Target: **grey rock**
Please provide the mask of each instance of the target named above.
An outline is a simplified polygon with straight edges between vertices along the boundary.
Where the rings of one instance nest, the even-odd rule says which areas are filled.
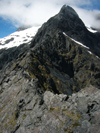
[[[63,6],[60,12],[55,16],[49,19],[47,23],[43,24],[32,41],[30,45],[23,44],[21,46],[9,49],[4,49],[0,50],[0,132],[3,133],[48,133],[63,133],[67,132],[82,133],[95,133],[100,131],[100,71],[100,60],[96,58],[97,54],[100,58],[100,49],[98,45],[97,45],[100,40],[99,34],[93,34],[88,31],[83,23],[75,11],[71,7],[67,6]],[[76,40],[81,42],[85,45],[89,47],[93,54],[91,56],[86,48],[79,45],[70,38],[71,37]]]
[[[28,116],[30,115],[26,116],[25,120],[23,122],[23,127],[26,127],[31,125],[32,123],[30,116]]]
[[[84,129],[85,127],[86,129],[90,127],[92,125],[86,120],[85,119],[82,123],[82,126],[80,126]]]

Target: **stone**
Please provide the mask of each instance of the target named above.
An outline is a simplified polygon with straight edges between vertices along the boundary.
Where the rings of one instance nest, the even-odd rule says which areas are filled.
[[[32,123],[31,118],[30,120],[30,116],[27,116],[23,122],[23,126],[26,127],[31,125]]]
[[[79,17],[75,10],[68,6],[63,6],[59,13],[50,19],[45,23],[42,26],[38,31],[36,35],[31,42],[30,46],[24,43],[18,47],[14,47],[9,49],[1,49],[0,52],[0,132],[3,133],[48,133],[66,133],[64,132],[73,133],[80,133],[99,132],[100,130],[100,78],[100,60],[96,56],[100,57],[100,48],[98,44],[100,41],[100,34],[93,34],[89,32],[82,21]],[[89,54],[87,46],[93,54]],[[84,43],[84,47],[78,44]]]

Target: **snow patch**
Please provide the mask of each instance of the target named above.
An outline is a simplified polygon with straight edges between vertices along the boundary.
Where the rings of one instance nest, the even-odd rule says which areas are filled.
[[[0,49],[6,48],[6,49],[17,46],[17,47],[22,44],[25,43],[30,44],[30,42],[37,32],[40,27],[40,26],[36,27],[32,27],[27,29],[23,31],[17,31],[8,36],[4,38],[0,39]],[[7,41],[8,39],[8,43],[6,43]],[[13,40],[10,39],[13,38]]]
[[[100,59],[97,55],[96,58]]]
[[[88,51],[89,54],[94,55],[91,51]],[[96,58],[100,59],[97,55]]]
[[[89,27],[87,27],[87,30],[93,33],[96,33],[97,31],[92,29]]]
[[[92,55],[93,53],[90,51],[87,52]]]
[[[62,33],[73,41],[82,46],[83,47],[87,48],[88,49],[90,48],[81,43],[75,40],[67,35],[66,34],[65,32]]]

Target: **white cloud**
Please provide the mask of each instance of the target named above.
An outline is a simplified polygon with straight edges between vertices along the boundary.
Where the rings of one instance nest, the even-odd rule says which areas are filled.
[[[91,0],[83,0],[85,1],[77,0],[44,0],[0,0],[0,16],[7,20],[11,21],[16,27],[20,25],[26,25],[24,24],[33,25],[40,25],[46,21],[52,16],[53,16],[57,13],[58,13],[62,5],[67,4],[75,7],[76,11],[78,11],[79,15],[84,21],[86,23],[88,22],[91,26],[91,24],[95,24],[95,15],[100,11],[90,11],[83,9],[77,7],[88,5],[88,6],[91,5]],[[100,23],[100,21],[98,21],[96,24],[99,26],[98,22]]]
[[[75,7],[74,8],[78,13],[79,17],[82,19],[86,26],[91,26],[95,28],[99,28],[100,30],[100,10],[88,10]],[[99,20],[98,18],[99,16]]]

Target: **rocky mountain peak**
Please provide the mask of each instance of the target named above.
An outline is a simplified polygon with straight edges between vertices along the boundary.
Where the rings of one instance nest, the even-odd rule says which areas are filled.
[[[63,5],[63,6],[60,11],[59,13],[60,15],[64,15],[64,17],[69,17],[67,16],[75,17],[79,17],[75,10],[71,7],[69,6]]]
[[[64,32],[67,35],[75,40],[80,42],[86,46],[90,48],[90,51],[100,57],[100,49],[99,51],[100,45],[100,34],[98,33],[92,33],[88,31],[85,25],[74,9],[72,7],[64,5],[61,9],[59,13],[53,17],[50,18],[47,22],[43,24],[41,28],[39,30],[34,40],[35,44],[40,42],[42,43],[44,39],[48,39],[48,35],[50,36],[54,36],[52,35],[59,33],[57,32],[62,33]],[[34,46],[34,43],[32,43],[31,47],[32,46]]]
[[[84,42],[84,38],[86,37],[84,37],[87,31],[87,30],[84,24],[76,12],[72,7],[64,5],[61,9],[60,12],[53,17],[50,18],[47,22],[43,24],[41,28],[39,30],[35,38],[35,42],[37,42],[38,39],[40,42],[44,39],[43,38],[47,38],[47,34],[49,34],[51,36],[55,33],[59,32],[63,33],[64,32],[69,36],[75,39],[76,40],[81,41],[79,42]],[[41,39],[40,37],[41,35],[42,37]]]
[[[75,10],[71,7],[69,6],[64,5],[61,9],[59,13],[58,12],[57,16],[54,17],[57,18],[59,22],[58,24],[59,26],[57,27],[59,27],[61,31],[66,32],[66,34],[67,34],[77,40],[78,40],[78,37],[76,37],[76,34],[81,34],[79,32],[83,31],[86,32],[86,28],[84,24],[80,18],[79,17]]]
[[[5,48],[0,50],[0,133],[53,133],[57,132],[58,133],[78,133],[98,133],[100,130],[100,79],[100,48],[98,44],[100,42],[98,33],[94,34],[88,31],[82,21],[78,16],[76,12],[70,7],[64,5],[58,14],[51,18],[45,23],[41,27],[33,38],[31,42],[23,41],[23,45],[16,47],[5,49]],[[13,41],[11,35],[10,41],[5,38],[5,42]],[[21,31],[27,36],[25,30]],[[14,39],[18,38],[17,34]],[[34,29],[33,27],[32,34],[33,34]],[[95,56],[98,55],[99,57]]]
[[[58,26],[60,30],[64,32],[68,32],[67,33],[70,31],[73,32],[71,31],[77,32],[78,30],[78,32],[82,30],[83,29],[85,29],[85,26],[81,19],[79,17],[75,10],[71,7],[69,6],[64,5],[61,9],[59,13],[55,16],[54,17],[54,21],[57,21],[59,23],[56,23],[58,29]]]

